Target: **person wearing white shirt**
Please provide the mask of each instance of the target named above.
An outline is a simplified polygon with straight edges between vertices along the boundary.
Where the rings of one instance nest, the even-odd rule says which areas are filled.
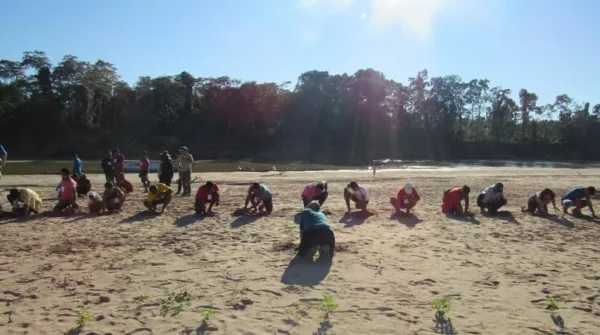
[[[498,183],[488,187],[478,196],[477,200],[477,204],[483,212],[485,208],[490,213],[497,213],[498,209],[502,207],[507,204],[507,200],[505,199],[503,191],[503,187],[504,187],[502,183]]]
[[[363,212],[367,212],[367,207],[370,200],[369,194],[365,188],[361,185],[354,181],[352,181],[344,190],[344,198],[347,206],[348,212],[351,212],[350,201],[351,199],[355,203],[355,207]]]

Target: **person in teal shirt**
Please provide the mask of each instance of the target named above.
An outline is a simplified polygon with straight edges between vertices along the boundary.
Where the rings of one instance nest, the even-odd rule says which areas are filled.
[[[252,205],[251,210],[255,211],[258,209],[259,213],[264,213],[268,214],[272,213],[273,207],[272,196],[270,190],[264,185],[257,183],[253,183],[249,188],[247,196],[245,200],[245,204],[244,209],[248,209],[248,204],[251,203]]]
[[[335,249],[335,236],[328,223],[326,216],[320,210],[320,205],[317,203],[312,203],[300,213],[300,244],[297,257],[299,259],[305,259],[312,260],[317,250],[319,251],[319,260],[332,260]]]

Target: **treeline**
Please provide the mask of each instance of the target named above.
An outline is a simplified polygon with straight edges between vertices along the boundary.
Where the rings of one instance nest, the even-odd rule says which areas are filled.
[[[171,150],[186,144],[197,159],[238,159],[279,160],[358,164],[384,158],[409,159],[500,159],[504,158],[543,159],[599,160],[600,153],[593,144],[600,143],[600,104],[577,103],[566,94],[558,96],[553,104],[540,105],[536,94],[525,89],[519,91],[519,99],[515,102],[510,90],[491,85],[487,78],[464,81],[457,75],[430,78],[424,69],[405,84],[386,79],[384,74],[371,69],[360,70],[353,74],[332,75],[322,71],[312,71],[301,74],[292,90],[290,84],[243,82],[227,77],[211,78],[195,77],[186,71],[173,76],[140,77],[134,88],[122,81],[115,67],[102,59],[92,63],[68,55],[53,66],[43,51],[24,52],[22,60],[0,60],[0,140],[13,157],[68,157],[74,150],[89,158],[102,156],[106,149],[117,147],[135,158],[143,149],[154,155],[165,149]]]

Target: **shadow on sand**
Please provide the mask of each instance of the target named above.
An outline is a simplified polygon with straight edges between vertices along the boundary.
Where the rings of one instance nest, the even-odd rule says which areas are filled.
[[[393,214],[392,215],[389,220],[395,220],[409,228],[414,228],[415,226],[423,221],[414,215],[400,214],[401,215]]]
[[[571,221],[563,217],[554,216],[548,215],[550,216],[542,216],[539,218],[546,220],[556,223],[568,228],[574,228],[575,226],[575,224]]]
[[[491,213],[487,211],[482,211],[481,214],[484,217],[495,220],[499,220],[509,222],[509,223],[520,224],[520,223],[514,216],[511,212],[507,211],[499,211],[495,213]]]
[[[204,220],[206,216],[192,214],[190,215],[182,216],[175,220],[174,225],[177,227],[184,227],[195,223]]]
[[[120,223],[130,224],[131,223],[144,221],[149,220],[156,217],[162,215],[158,212],[143,211],[135,214],[127,218],[121,219]]]
[[[332,263],[331,261],[314,261],[299,259],[293,259],[288,265],[282,276],[281,281],[283,284],[290,285],[311,286],[315,286],[321,283],[328,275],[331,269]]]
[[[233,216],[237,216],[235,220],[231,222],[230,227],[233,228],[239,228],[248,224],[250,224],[262,217],[265,214],[249,214],[251,215],[246,214],[239,210],[236,210],[233,214]]]
[[[450,219],[458,221],[467,222],[474,224],[480,224],[480,220],[479,222],[473,215],[469,216],[463,216],[448,214],[446,214],[446,217]]]
[[[329,330],[334,327],[333,326],[328,320],[321,322],[318,328],[317,329],[312,335],[326,335],[328,331]]]
[[[434,331],[437,333],[448,335],[453,335],[457,334],[457,333],[452,323],[451,319],[444,316],[439,313],[436,313],[434,318],[435,326]]]
[[[348,228],[354,226],[363,224],[367,218],[374,215],[375,214],[371,212],[367,212],[357,211],[359,212],[355,212],[345,213],[344,215],[339,221],[339,223],[343,223],[345,224],[344,228]]]

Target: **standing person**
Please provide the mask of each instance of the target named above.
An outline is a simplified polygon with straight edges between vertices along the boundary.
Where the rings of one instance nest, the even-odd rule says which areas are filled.
[[[552,203],[555,211],[558,211],[555,200],[556,194],[551,190],[547,188],[541,191],[537,192],[528,198],[528,208],[522,207],[522,212],[527,212],[533,214],[538,214],[542,216],[548,216],[548,204]]]
[[[462,216],[468,214],[469,202],[469,198],[470,188],[466,185],[462,186],[464,187],[459,187],[451,189],[445,191],[442,200],[442,212],[446,214],[458,215]],[[465,205],[464,210],[461,204],[462,199],[465,201]]]
[[[55,206],[53,210],[55,212],[71,212],[79,207],[77,203],[76,183],[71,177],[69,169],[63,168],[61,171],[61,177],[62,179],[60,183],[59,201]]]
[[[125,179],[125,170],[124,172],[125,156],[121,154],[119,149],[118,148],[114,150],[113,151],[113,164],[115,175],[116,181],[119,182]]]
[[[188,151],[188,147],[184,146],[180,148],[181,153],[178,159],[179,171],[180,181],[182,185],[183,191],[182,196],[191,196],[191,180],[193,161],[193,157]]]
[[[162,204],[161,214],[162,214],[171,201],[173,192],[171,188],[165,184],[159,183],[150,186],[147,195],[147,199],[143,202],[145,207],[152,212],[155,212],[157,205]]]
[[[2,176],[2,168],[6,165],[7,159],[7,152],[3,146],[3,145],[0,144],[0,180]]]
[[[141,158],[139,163],[140,169],[140,171],[139,176],[147,194],[148,190],[150,183],[148,179],[150,161],[149,159],[146,151],[144,151]]]
[[[176,152],[177,168],[178,173],[177,186],[177,192],[174,194],[178,195],[181,193],[182,189],[181,175],[181,171],[179,167],[179,158],[181,155],[181,151],[179,148]]]
[[[79,157],[78,153],[74,153],[73,156],[73,168],[72,173],[81,176],[83,173],[83,165],[82,161]]]
[[[398,192],[396,198],[390,198],[390,201],[395,210],[395,215],[400,215],[405,213],[401,209],[405,210],[406,215],[411,215],[410,210],[415,207],[420,198],[418,194],[416,189],[410,183],[406,183]]]
[[[351,211],[350,200],[351,200],[355,203],[355,207],[363,212],[367,212],[367,207],[370,200],[369,194],[365,188],[361,185],[354,181],[351,181],[344,190],[344,197],[347,207],[348,213],[352,212]]]
[[[314,182],[306,185],[301,195],[302,201],[303,199],[303,204],[305,208],[313,201],[318,201],[320,206],[322,206],[326,200],[328,196],[327,186],[327,182],[324,181],[320,182]]]
[[[572,211],[573,215],[580,216],[581,214],[581,209],[585,207],[589,208],[591,212],[593,217],[596,218],[595,212],[593,208],[591,200],[591,196],[595,195],[596,189],[590,186],[586,188],[584,187],[578,187],[571,190],[564,195],[562,199],[563,211],[566,215],[568,208],[573,206],[575,207]]]
[[[269,189],[265,185],[257,183],[253,183],[250,187],[247,194],[245,201],[244,210],[248,209],[248,204],[251,203],[252,205],[251,210],[255,212],[258,208],[259,213],[263,213],[266,209],[266,214],[272,213],[273,208],[272,195]]]
[[[319,251],[319,260],[331,260],[335,251],[335,236],[328,223],[326,216],[320,211],[320,206],[316,203],[312,203],[300,213],[300,243],[297,258],[312,260],[317,250]]]
[[[107,182],[105,185],[105,190],[102,197],[102,211],[107,211],[111,212],[116,211],[121,211],[123,205],[125,201],[126,197],[125,193],[118,187],[115,187],[113,183]]]
[[[213,205],[218,206],[220,198],[218,185],[210,181],[203,185],[198,188],[195,198],[195,209],[196,215],[199,215],[212,213],[212,209]],[[206,203],[210,204],[209,205],[208,209],[206,209]]]
[[[488,187],[478,196],[477,201],[477,206],[481,208],[482,213],[486,207],[489,213],[497,213],[498,209],[502,207],[507,204],[507,200],[505,199],[503,191],[503,187],[504,187],[502,183],[495,183],[497,184]]]
[[[21,188],[14,188],[9,190],[9,195],[6,197],[12,206],[12,212],[21,214],[28,217],[31,213],[35,214],[39,214],[42,209],[42,200],[38,194],[31,189]],[[21,202],[23,205],[22,209],[19,205]]]
[[[113,166],[113,160],[112,153],[110,150],[107,152],[107,156],[102,159],[101,163],[101,167],[104,173],[106,182],[115,182],[115,174]]]
[[[166,149],[161,156],[161,160],[159,168],[159,182],[164,184],[170,187],[174,173],[173,162],[169,153]]]

